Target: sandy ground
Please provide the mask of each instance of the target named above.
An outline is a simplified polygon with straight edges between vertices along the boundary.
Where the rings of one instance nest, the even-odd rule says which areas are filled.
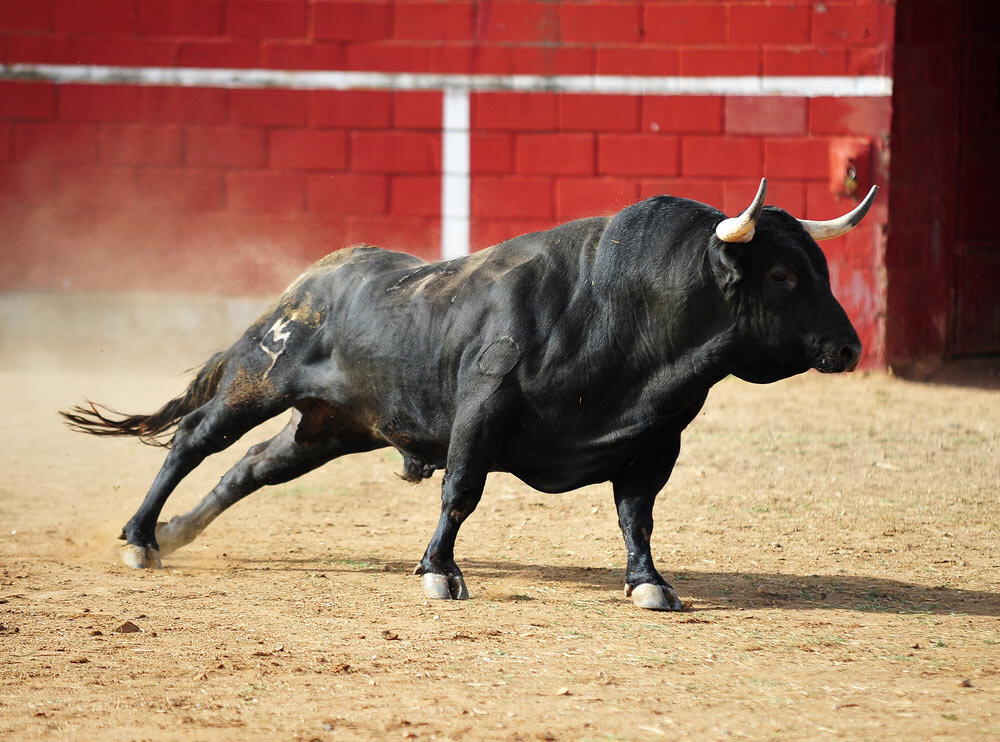
[[[657,502],[654,552],[661,570],[692,608],[680,614],[642,612],[621,595],[624,552],[608,485],[553,496],[537,493],[507,475],[491,475],[483,502],[461,532],[457,552],[473,598],[467,602],[427,602],[412,571],[437,521],[439,476],[416,487],[396,478],[402,460],[391,450],[340,460],[311,475],[248,497],[155,572],[130,571],[117,561],[119,528],[136,509],[164,454],[133,441],[92,438],[64,430],[54,411],[89,397],[135,413],[151,411],[184,387],[179,372],[202,358],[160,368],[149,357],[118,366],[104,357],[57,365],[0,365],[0,471],[0,739],[155,740],[177,739],[388,740],[923,739],[1000,739],[1000,473],[1000,392],[984,388],[911,383],[874,373],[830,378],[812,374],[763,388],[726,379],[687,432],[678,468]],[[167,504],[165,516],[189,510],[264,429],[196,469]],[[118,633],[127,621],[140,631]]]

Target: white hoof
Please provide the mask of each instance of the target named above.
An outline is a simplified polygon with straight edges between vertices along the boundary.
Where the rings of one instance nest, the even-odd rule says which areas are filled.
[[[426,597],[433,599],[445,599],[466,600],[469,596],[466,586],[462,577],[458,576],[449,577],[445,575],[436,573],[423,573],[422,578],[422,583]]]
[[[642,583],[631,590],[631,596],[634,604],[642,609],[667,611],[672,610],[678,611],[682,610],[682,604],[675,591],[670,588],[665,588],[659,585],[650,583]]]
[[[121,556],[123,561],[126,566],[136,569],[158,569],[162,568],[159,551],[155,549],[147,547],[142,547],[131,544],[127,544],[121,548]]]

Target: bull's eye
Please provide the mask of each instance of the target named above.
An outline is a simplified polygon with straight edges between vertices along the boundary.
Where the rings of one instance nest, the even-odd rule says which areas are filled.
[[[794,288],[797,284],[797,280],[796,276],[786,269],[781,267],[774,267],[768,272],[767,277],[770,283],[776,286],[789,290]]]

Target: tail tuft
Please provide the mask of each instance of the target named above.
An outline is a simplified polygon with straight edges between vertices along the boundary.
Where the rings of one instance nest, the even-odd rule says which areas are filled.
[[[217,353],[203,366],[199,369],[194,380],[184,394],[170,401],[158,411],[149,415],[127,415],[90,401],[59,413],[71,430],[101,436],[125,436],[138,437],[140,441],[148,445],[169,447],[173,440],[173,431],[182,418],[211,399],[220,385],[228,360],[228,353]]]

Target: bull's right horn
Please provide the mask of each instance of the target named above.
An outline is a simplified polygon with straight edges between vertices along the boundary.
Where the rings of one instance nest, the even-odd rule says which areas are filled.
[[[749,207],[740,216],[726,219],[719,223],[716,228],[716,235],[722,242],[741,243],[747,243],[753,238],[755,230],[755,223],[759,216],[764,205],[767,183],[766,178],[762,178],[758,191]]]
[[[836,219],[821,221],[814,221],[802,219],[797,219],[809,235],[817,242],[838,237],[850,231],[862,220],[869,210],[879,189],[877,185],[872,187],[864,200],[848,213]]]

